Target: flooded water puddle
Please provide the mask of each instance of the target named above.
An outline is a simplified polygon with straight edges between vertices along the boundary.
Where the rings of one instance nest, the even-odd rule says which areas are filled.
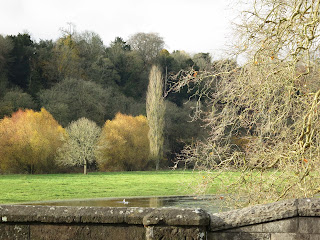
[[[85,206],[108,207],[166,207],[189,208],[201,208],[206,211],[213,212],[227,211],[229,209],[225,205],[223,200],[221,196],[209,195],[204,196],[174,196],[152,197],[136,197],[124,198],[110,198],[88,199],[67,200],[63,201],[48,201],[44,202],[28,203],[28,205],[39,205],[62,206]]]

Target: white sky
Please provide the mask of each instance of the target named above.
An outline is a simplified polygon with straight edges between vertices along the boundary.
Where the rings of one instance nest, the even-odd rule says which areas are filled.
[[[100,35],[106,46],[118,36],[126,40],[133,34],[139,32],[155,32],[164,38],[167,48],[170,52],[174,50],[184,50],[190,53],[203,52],[211,52],[214,58],[221,53],[219,50],[225,48],[230,42],[231,21],[234,16],[228,3],[232,0],[103,0],[0,0],[0,34],[5,35],[15,35],[19,33],[28,32],[34,40],[45,39],[51,39],[55,40],[61,35],[60,28],[67,28],[67,23],[71,22],[76,25],[76,30],[80,32],[86,30],[92,31]]]

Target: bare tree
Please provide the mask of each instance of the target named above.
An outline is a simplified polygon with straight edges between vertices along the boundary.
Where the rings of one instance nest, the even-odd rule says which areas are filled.
[[[149,63],[153,61],[160,53],[160,52],[164,47],[164,42],[163,38],[158,35],[160,34],[154,33],[137,33],[132,36],[129,38],[128,43],[131,47],[134,50],[138,51],[141,55],[145,63]]]
[[[199,142],[185,149],[181,158],[194,163],[197,168],[209,170],[211,181],[218,180],[223,171],[234,169],[241,172],[241,176],[229,185],[222,185],[221,191],[228,193],[234,204],[242,205],[266,202],[287,198],[304,197],[312,197],[320,191],[319,187],[320,181],[317,173],[320,166],[320,130],[318,122],[320,117],[320,100],[319,65],[316,61],[319,43],[319,7],[320,1],[298,0],[255,0],[248,11],[242,11],[243,21],[237,25],[238,41],[235,49],[237,54],[241,54],[246,57],[246,62],[241,66],[237,66],[230,61],[221,61],[214,64],[210,72],[201,72],[196,77],[191,73],[183,74],[184,78],[172,86],[177,90],[186,84],[200,90],[194,94],[200,99],[196,116],[202,116],[210,130],[210,136],[206,142]],[[204,181],[209,182],[207,177]],[[199,107],[203,105],[208,108]]]
[[[149,83],[147,93],[146,105],[147,115],[148,124],[150,129],[148,134],[150,145],[150,153],[151,159],[155,161],[156,165],[156,170],[158,170],[160,161],[163,157],[164,131],[164,126],[165,104],[163,94],[163,79],[159,67],[153,66],[150,72],[149,79]]]
[[[76,166],[74,165],[84,166],[84,174],[87,174],[87,168],[88,164],[95,161],[95,154],[96,144],[99,138],[101,131],[100,127],[97,126],[95,122],[92,121],[85,118],[81,118],[76,121],[72,122],[66,129],[68,134],[68,138],[65,144],[58,150],[59,154],[59,162],[64,165]]]

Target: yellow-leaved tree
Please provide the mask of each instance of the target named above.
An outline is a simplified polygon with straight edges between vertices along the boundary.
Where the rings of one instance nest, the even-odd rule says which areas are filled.
[[[113,120],[107,120],[103,128],[101,136],[99,140],[97,150],[96,152],[99,169],[105,171],[120,171],[125,170],[129,171],[138,170],[144,170],[148,166],[149,148],[148,132],[149,130],[146,117],[141,115],[135,117],[119,113],[118,113]]]
[[[0,172],[19,173],[46,173],[55,171],[55,162],[56,150],[62,145],[65,131],[52,116],[49,112],[42,108],[40,112],[36,112],[32,110],[19,110],[10,117],[6,117],[0,121]]]
[[[85,75],[81,67],[81,59],[79,55],[79,50],[76,42],[72,34],[69,33],[57,40],[54,50],[54,54],[56,62],[55,62],[57,69],[58,73],[58,77],[63,78],[61,79],[68,78],[81,78]]]

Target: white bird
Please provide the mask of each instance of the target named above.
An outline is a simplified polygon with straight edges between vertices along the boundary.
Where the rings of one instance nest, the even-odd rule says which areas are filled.
[[[124,204],[128,204],[128,203],[124,198],[122,202]]]

